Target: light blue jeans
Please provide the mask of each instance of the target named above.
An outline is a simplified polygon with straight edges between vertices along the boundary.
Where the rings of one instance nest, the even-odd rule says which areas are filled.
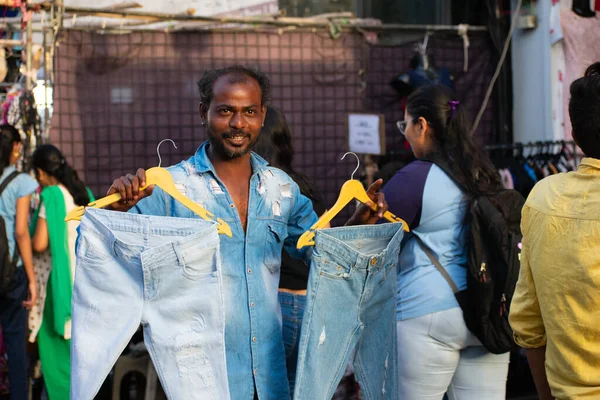
[[[203,399],[229,399],[224,340],[224,314],[219,252],[219,238],[214,224],[200,219],[189,219],[136,215],[88,208],[82,220],[77,245],[77,262],[72,307],[71,400],[93,400],[101,385],[139,325],[143,325],[145,342],[167,397],[176,400]]]
[[[366,399],[397,399],[397,345],[395,320],[396,298],[396,266],[403,233],[401,224],[388,224],[325,229],[316,231],[315,244],[309,279],[306,308],[302,325],[294,396],[294,400],[331,400],[352,356],[355,373]]]
[[[290,388],[290,393],[294,392],[296,374],[301,327],[302,323],[306,300],[306,296],[284,292],[279,292],[279,302],[281,307],[282,321],[282,331],[285,350],[287,374]]]
[[[481,343],[467,328],[460,308],[456,307],[447,310],[397,322],[399,375],[399,399],[441,400],[446,392],[449,400],[504,400],[510,353],[497,355],[488,352]]]

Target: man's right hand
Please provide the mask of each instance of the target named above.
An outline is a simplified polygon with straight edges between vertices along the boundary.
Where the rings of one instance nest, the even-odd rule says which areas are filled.
[[[109,189],[107,195],[118,193],[121,195],[121,200],[117,203],[111,205],[112,209],[116,211],[127,211],[133,207],[142,199],[151,195],[154,189],[154,185],[148,187],[143,190],[139,190],[146,185],[146,174],[144,169],[140,168],[135,175],[129,174],[114,180],[113,183]]]

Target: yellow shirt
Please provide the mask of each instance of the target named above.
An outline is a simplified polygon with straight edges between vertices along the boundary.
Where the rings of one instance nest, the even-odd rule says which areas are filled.
[[[522,213],[523,244],[520,275],[511,305],[510,322],[513,329],[516,343],[525,348],[537,348],[546,345],[546,372],[553,396],[559,399],[600,399],[600,159],[584,158],[577,171],[548,177],[539,182],[530,194]]]

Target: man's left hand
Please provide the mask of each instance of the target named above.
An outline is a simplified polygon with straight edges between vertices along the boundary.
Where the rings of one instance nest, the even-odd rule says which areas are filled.
[[[378,220],[382,218],[384,213],[388,210],[388,205],[382,192],[378,192],[384,182],[381,178],[372,184],[367,191],[367,195],[372,200],[369,203],[360,205],[360,206],[346,224],[347,226],[354,225],[362,225],[375,224]],[[376,206],[376,210],[372,210],[373,206]]]

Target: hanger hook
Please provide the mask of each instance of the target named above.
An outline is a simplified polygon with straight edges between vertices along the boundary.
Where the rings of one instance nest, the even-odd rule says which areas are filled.
[[[351,176],[352,181],[354,178],[355,173],[357,172],[360,166],[360,160],[357,154],[353,152],[347,152],[342,156],[341,160],[345,160],[343,159],[349,154],[351,154],[355,156],[357,161],[357,165]]]
[[[423,42],[422,41],[421,47],[422,53],[424,56],[427,52],[428,44],[430,37],[433,34],[429,31],[426,31]]]
[[[164,139],[158,144],[157,148],[157,152],[159,161],[158,166],[160,168],[162,164],[162,160],[160,152],[160,146],[166,141],[170,141],[173,145],[176,150],[177,148],[177,147],[175,143],[172,139]]]

